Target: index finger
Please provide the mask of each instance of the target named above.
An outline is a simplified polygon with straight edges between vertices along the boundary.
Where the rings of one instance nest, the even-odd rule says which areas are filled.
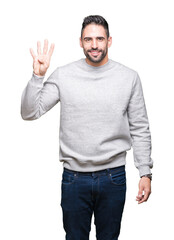
[[[31,54],[33,58],[33,60],[36,56],[32,48],[29,49]]]
[[[48,53],[50,59],[54,50],[55,44],[53,42],[50,47],[49,52]]]

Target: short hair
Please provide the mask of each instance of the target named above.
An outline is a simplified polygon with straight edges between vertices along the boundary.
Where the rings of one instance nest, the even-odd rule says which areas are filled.
[[[82,24],[81,35],[81,39],[82,37],[84,28],[88,25],[93,23],[98,25],[102,25],[104,28],[106,32],[107,38],[109,38],[109,26],[107,22],[102,16],[98,15],[90,15],[86,17],[85,17]]]

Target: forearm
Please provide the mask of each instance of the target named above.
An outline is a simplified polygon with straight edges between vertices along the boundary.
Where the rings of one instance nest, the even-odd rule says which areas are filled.
[[[32,77],[25,88],[22,94],[21,103],[21,115],[24,120],[31,120],[38,119],[41,115],[41,110],[40,97],[43,86],[43,81],[44,77],[36,76],[33,72]]]
[[[58,79],[58,67],[49,77],[44,83],[43,80],[44,77],[35,76],[37,75],[33,74],[32,73],[32,77],[28,83],[22,94],[21,105],[21,115],[24,120],[32,120],[40,118],[40,117],[52,108],[55,104],[59,102],[60,98],[59,97],[59,88],[57,83]]]
[[[138,168],[140,177],[146,174],[150,174],[151,172],[151,170],[150,170],[153,166],[153,161],[151,157],[151,140],[149,139],[148,141],[138,140],[140,141],[133,140],[132,146],[133,146],[134,163],[137,168]]]
[[[133,117],[131,118],[130,116],[130,130],[132,138],[132,142],[134,159],[135,166],[139,169],[140,176],[151,173],[150,168],[152,168],[153,164],[153,162],[151,158],[151,150],[152,146],[151,141],[151,133],[150,131],[148,118],[146,108],[144,101],[142,96],[142,99],[138,101],[140,103],[136,103],[136,107],[133,107],[137,109],[135,116],[133,113],[128,113]]]

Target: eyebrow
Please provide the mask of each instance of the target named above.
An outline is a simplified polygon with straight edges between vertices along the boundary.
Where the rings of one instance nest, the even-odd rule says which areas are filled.
[[[84,41],[86,39],[92,39],[92,37],[84,37]],[[95,38],[101,38],[105,39],[106,38],[102,36],[98,36]]]

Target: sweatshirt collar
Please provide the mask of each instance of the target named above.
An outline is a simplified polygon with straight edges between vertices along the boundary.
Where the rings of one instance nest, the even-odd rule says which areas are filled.
[[[104,64],[100,66],[96,67],[88,64],[85,59],[86,58],[82,58],[78,61],[80,65],[84,70],[96,72],[102,72],[110,69],[113,65],[113,61],[111,59],[107,59],[109,60]]]

